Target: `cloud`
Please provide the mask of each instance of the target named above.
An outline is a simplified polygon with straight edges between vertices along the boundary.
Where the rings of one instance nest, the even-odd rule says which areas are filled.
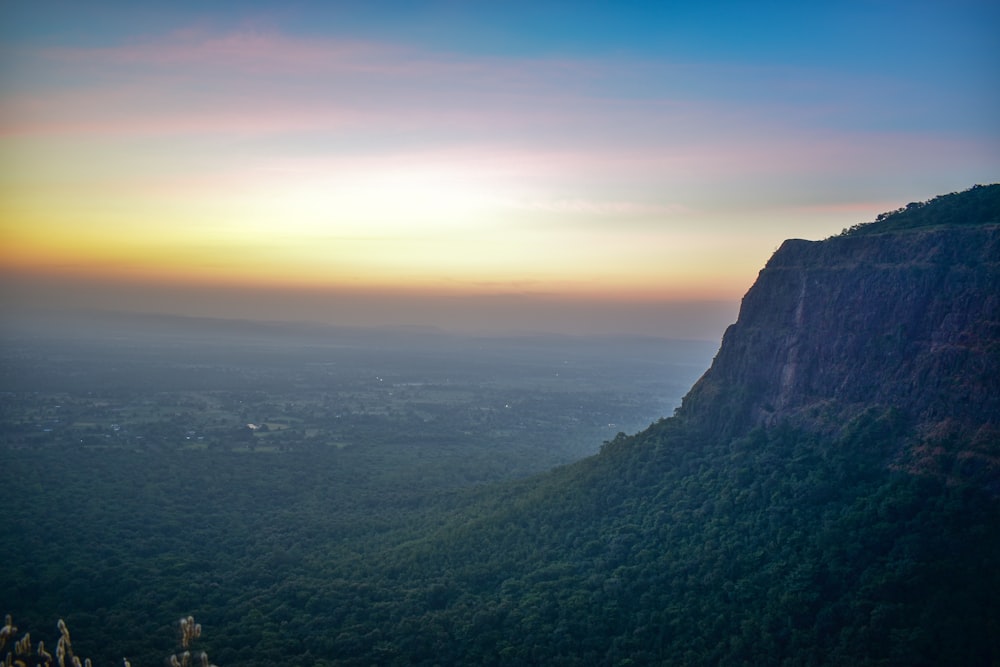
[[[432,140],[498,137],[513,143],[659,145],[693,136],[704,141],[736,115],[743,122],[761,123],[761,92],[746,85],[751,76],[769,92],[785,72],[746,72],[747,68],[665,63],[625,59],[483,57],[451,54],[384,42],[295,37],[272,31],[249,30],[221,33],[186,29],[148,40],[95,48],[18,48],[11,54],[11,67],[20,75],[4,86],[0,117],[3,134],[105,134],[109,136],[164,134],[357,133]]]
[[[425,160],[455,159],[453,164],[504,183],[519,182],[518,192],[499,194],[509,208],[556,214],[605,215],[670,215],[717,200],[719,186],[745,190],[797,187],[803,180],[819,181],[864,163],[898,171],[899,154],[911,163],[930,156],[983,152],[987,149],[929,132],[901,134],[837,126],[845,117],[860,118],[877,80],[851,79],[797,67],[673,62],[632,58],[536,58],[469,56],[386,42],[289,35],[276,30],[247,29],[225,32],[191,29],[99,48],[18,48],[11,61],[18,74],[0,86],[0,135],[133,142],[151,139],[176,142],[176,150],[209,157],[214,169],[224,154],[234,158],[223,170],[241,170],[247,165],[308,163],[318,156],[351,163],[360,171]],[[192,179],[214,178],[194,167]]]
[[[127,125],[126,134],[138,128],[194,131],[210,122],[218,132],[273,131],[324,127],[348,114],[384,124],[387,119],[453,122],[474,111],[481,120],[489,104],[503,99],[506,106],[548,96],[554,82],[561,80],[560,91],[586,80],[596,65],[570,61],[456,57],[392,44],[335,39],[306,39],[274,33],[248,32],[213,34],[200,31],[181,31],[150,41],[98,48],[19,48],[11,57],[21,85],[5,90],[3,113],[5,132],[78,131],[120,133],[119,121],[130,115],[149,119]],[[524,104],[518,115],[529,118],[536,113],[534,105]],[[240,117],[264,120],[230,124],[223,119]]]
[[[617,217],[648,216],[652,215],[661,216],[668,216],[691,211],[687,207],[675,204],[662,204],[633,201],[572,198],[566,199],[511,201],[504,202],[505,205],[515,209],[547,213],[570,214],[578,214],[588,216],[612,216]]]
[[[274,276],[299,272],[331,280],[361,274],[437,284],[532,281],[551,286],[570,274],[574,283],[609,287],[674,284],[709,296],[737,291],[787,232],[772,220],[818,220],[814,234],[795,227],[795,235],[825,236],[894,206],[880,206],[859,218],[850,202],[890,200],[966,187],[995,162],[995,146],[939,131],[888,131],[862,123],[878,82],[860,75],[849,80],[804,68],[623,58],[527,58],[458,54],[385,42],[294,36],[271,29],[210,32],[199,28],[95,48],[14,48],[0,89],[0,194],[7,194],[7,210],[44,223],[31,226],[31,252],[47,253],[49,239],[76,229],[118,240],[122,254],[135,253],[137,266],[167,239],[178,239],[170,253],[156,253],[157,270],[186,272],[200,242],[252,274],[267,265]],[[692,259],[696,253],[716,253],[713,261]],[[893,117],[887,101],[878,125]],[[918,177],[929,183],[913,196]]]

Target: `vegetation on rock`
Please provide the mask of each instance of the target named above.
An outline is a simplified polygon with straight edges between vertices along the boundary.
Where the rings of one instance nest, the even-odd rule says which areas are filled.
[[[966,191],[941,195],[925,202],[913,202],[893,211],[880,214],[874,222],[858,224],[844,230],[841,235],[862,235],[884,233],[932,227],[969,226],[988,224],[1000,224],[1000,183],[989,185],[976,185]]]

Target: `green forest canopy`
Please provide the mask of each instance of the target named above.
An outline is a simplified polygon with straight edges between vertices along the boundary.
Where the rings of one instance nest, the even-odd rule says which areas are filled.
[[[941,195],[924,202],[913,202],[893,211],[880,214],[874,222],[860,223],[844,230],[841,235],[860,235],[893,232],[922,228],[956,226],[967,226],[1000,223],[1000,183],[989,185],[976,185],[966,191]]]

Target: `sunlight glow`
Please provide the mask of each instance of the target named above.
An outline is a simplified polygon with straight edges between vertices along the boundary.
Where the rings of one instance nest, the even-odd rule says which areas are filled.
[[[911,198],[966,187],[996,171],[996,146],[973,133],[869,124],[872,98],[883,96],[885,80],[860,71],[844,73],[764,61],[682,60],[664,56],[462,52],[388,37],[360,39],[320,31],[304,34],[267,24],[222,27],[197,24],[131,34],[96,34],[87,42],[6,39],[0,95],[0,271],[117,281],[158,281],[165,284],[373,290],[468,295],[524,294],[610,301],[738,300],[775,247],[786,237],[822,238]],[[919,91],[896,87],[893,98],[908,114]]]

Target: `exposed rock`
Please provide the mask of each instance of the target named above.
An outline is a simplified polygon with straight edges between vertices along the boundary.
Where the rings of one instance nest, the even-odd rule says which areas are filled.
[[[898,465],[951,473],[958,460],[967,468],[990,468],[994,478],[1000,477],[1000,299],[1000,223],[931,225],[927,212],[936,200],[924,205],[912,205],[896,214],[921,212],[921,225],[907,227],[892,215],[880,217],[880,221],[823,241],[787,240],[773,256],[743,300],[738,321],[728,329],[713,364],[686,397],[677,415],[719,436],[729,436],[787,421],[808,429],[833,433],[866,410],[895,410],[910,424],[911,442]],[[990,194],[995,214],[983,220],[1000,220],[1000,186],[991,186],[949,196],[949,212],[974,193],[979,212]],[[936,453],[921,456],[922,448]]]

